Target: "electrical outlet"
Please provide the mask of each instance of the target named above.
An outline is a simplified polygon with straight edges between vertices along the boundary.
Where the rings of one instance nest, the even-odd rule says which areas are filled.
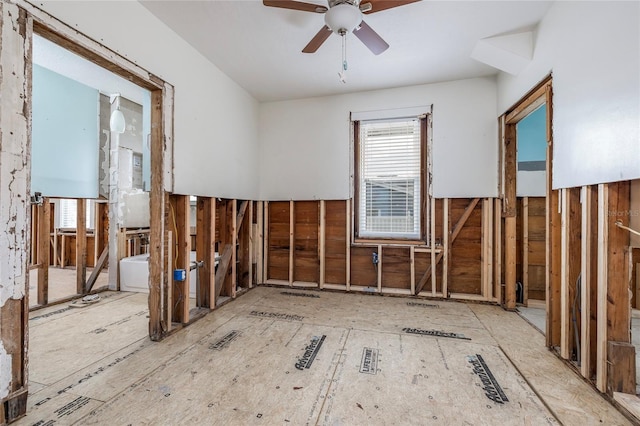
[[[373,252],[372,255],[372,262],[375,266],[376,265],[379,263],[378,254],[377,252]]]

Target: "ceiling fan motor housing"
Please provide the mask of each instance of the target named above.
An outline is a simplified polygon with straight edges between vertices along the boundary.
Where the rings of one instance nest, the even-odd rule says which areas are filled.
[[[362,21],[362,13],[358,7],[359,0],[349,1],[342,1],[337,0],[329,2],[330,8],[325,14],[325,23],[332,31],[338,34],[348,32],[352,32],[355,28],[359,26]]]

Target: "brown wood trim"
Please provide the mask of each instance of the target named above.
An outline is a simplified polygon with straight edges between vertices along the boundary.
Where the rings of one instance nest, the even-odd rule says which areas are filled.
[[[521,120],[547,101],[545,96],[547,89],[551,84],[551,76],[549,75],[540,83],[530,91],[511,108],[506,112],[506,124],[514,124]]]
[[[552,128],[552,85],[545,85],[546,89],[547,117],[547,139],[548,143],[546,163],[547,177],[546,216],[547,214],[546,239],[547,251],[546,255],[547,273],[546,297],[547,305],[546,333],[545,334],[547,346],[560,346],[561,332],[561,275],[561,216],[559,212],[559,191],[552,190],[552,167],[553,151]]]
[[[504,196],[505,174],[504,164],[505,148],[505,116],[503,113],[498,119],[498,142],[499,140],[498,149],[498,170],[499,174],[498,185],[498,196],[502,199]]]
[[[353,226],[354,233],[353,235],[355,243],[364,242],[374,242],[401,241],[408,244],[425,244],[427,240],[428,221],[426,220],[428,209],[428,185],[429,181],[427,178],[429,173],[428,166],[428,154],[429,126],[431,118],[431,113],[425,116],[420,118],[420,148],[421,152],[420,159],[420,183],[421,187],[420,196],[420,206],[421,210],[420,219],[420,238],[416,240],[390,239],[390,240],[378,237],[370,239],[359,237],[359,232],[360,190],[360,172],[359,168],[360,146],[360,121],[353,121],[354,149],[354,190],[353,197],[354,203]]]
[[[428,201],[427,194],[427,186],[428,182],[427,178],[428,170],[428,153],[427,149],[428,133],[428,122],[430,118],[430,114],[420,119],[420,127],[421,131],[420,140],[420,183],[421,187],[420,196],[421,197],[420,204],[421,208],[420,221],[420,240],[425,241],[427,240],[428,228],[427,214],[428,210],[427,201]]]
[[[29,9],[34,18],[33,27],[34,33],[116,74],[139,86],[149,90],[155,90],[163,88],[163,82],[157,76],[145,71],[137,65],[105,46],[95,41],[83,33],[66,25],[66,24],[38,9]],[[82,44],[72,38],[70,34],[75,38],[80,38],[84,39]],[[116,57],[119,63],[115,62]]]
[[[517,157],[517,133],[515,124],[507,124],[505,128],[504,147],[504,180],[503,217],[515,217],[517,210],[516,206],[517,200]]]
[[[359,234],[359,220],[358,215],[360,208],[360,166],[359,162],[360,152],[360,121],[353,121],[354,159],[354,179],[353,186],[354,184],[353,203],[353,210],[355,214],[352,215],[353,227],[352,226],[354,240]],[[351,220],[348,216],[346,220]]]

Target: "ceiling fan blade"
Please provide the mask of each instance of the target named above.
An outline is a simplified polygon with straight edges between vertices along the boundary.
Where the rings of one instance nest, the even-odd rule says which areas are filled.
[[[422,0],[363,0],[361,4],[360,3],[360,8],[365,14],[369,14],[396,7],[420,1]],[[369,9],[369,3],[371,6]]]
[[[353,33],[355,35],[376,55],[380,54],[389,48],[389,45],[367,24],[363,20],[359,27],[354,30]]]
[[[317,51],[319,47],[323,44],[332,33],[332,31],[329,27],[325,25],[313,38],[302,51],[304,53],[313,53]]]
[[[263,0],[263,4],[266,6],[273,7],[289,9],[309,12],[322,13],[326,12],[328,8],[320,5],[302,2],[290,0]]]

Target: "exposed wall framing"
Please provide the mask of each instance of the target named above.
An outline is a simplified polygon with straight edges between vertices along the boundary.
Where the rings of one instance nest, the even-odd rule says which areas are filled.
[[[253,287],[253,269],[257,267],[257,259],[252,255],[254,234],[259,227],[252,226],[254,202],[232,199],[219,199],[208,197],[195,197],[195,203],[189,195],[169,194],[169,222],[171,226],[170,245],[166,248],[169,255],[169,271],[184,271],[184,280],[179,276],[183,273],[171,274],[168,280],[167,307],[170,311],[170,315],[166,317],[167,328],[171,330],[194,321],[226,301],[234,298],[241,292]],[[195,288],[195,308],[190,301],[190,288]],[[196,221],[195,227],[191,226],[192,215]],[[196,282],[191,284],[193,269]]]
[[[108,254],[108,225],[107,204],[102,202],[94,202],[94,218],[93,229],[86,229],[86,225],[80,229],[63,229],[54,227],[55,205],[53,199],[44,197],[42,203],[31,205],[31,258],[29,270],[37,270],[37,300],[35,306],[31,300],[32,310],[60,300],[49,300],[49,267],[76,267],[76,292],[65,297],[62,301],[88,293],[92,288],[101,270],[105,265]],[[120,257],[124,257],[140,253],[147,248],[142,243],[140,236],[148,234],[148,230],[133,230],[121,229],[118,235],[118,244],[122,246],[119,252]],[[78,226],[87,216],[85,199],[77,199],[78,213]],[[91,275],[87,278],[87,268],[93,268]]]
[[[0,247],[0,257],[4,263],[0,267],[3,285],[0,294],[0,365],[0,422],[10,422],[22,416],[26,410],[27,385],[28,313],[28,268],[30,248],[30,213],[29,201],[30,165],[31,75],[32,65],[31,50],[32,34],[36,33],[152,92],[151,182],[151,231],[150,292],[149,303],[150,315],[149,334],[155,341],[167,334],[161,323],[163,298],[166,294],[166,253],[164,245],[167,237],[165,222],[166,191],[172,191],[172,146],[173,94],[172,87],[133,63],[115,53],[25,1],[0,3],[0,67],[3,77],[0,84],[3,100],[0,110],[0,154],[4,160],[0,164],[0,180],[5,191],[2,196],[2,217],[8,218]],[[82,229],[77,239],[82,249],[76,251],[76,263],[81,266],[87,263],[86,239]],[[78,275],[78,292],[85,292],[86,274],[83,266]],[[41,290],[38,301],[46,303],[47,295]],[[47,250],[40,250],[42,257]]]
[[[527,304],[529,299],[538,301],[542,301],[546,300],[545,279],[545,265],[546,261],[545,257],[546,249],[545,239],[546,235],[546,203],[544,197],[523,197],[522,202],[522,274],[521,281],[523,285],[523,303]]]
[[[494,202],[490,199],[436,199],[431,203],[430,244],[411,244],[377,240],[369,242],[354,241],[349,225],[352,219],[351,200],[291,201],[271,201],[264,204],[264,280],[266,284],[386,294],[413,295],[428,297],[449,297],[463,300],[495,301],[494,266],[493,246]],[[377,256],[378,264],[373,263],[374,252]]]
[[[494,249],[494,259],[504,259],[505,303],[506,308],[514,307],[512,283],[521,276],[524,287],[524,302],[545,296],[547,313],[546,330],[546,343],[563,358],[575,364],[582,375],[604,393],[625,392],[635,394],[635,349],[631,342],[631,296],[637,288],[633,286],[634,260],[634,248],[630,246],[629,220],[634,217],[631,201],[631,182],[619,182],[574,188],[553,189],[551,176],[553,152],[551,119],[553,112],[551,84],[549,80],[542,83],[501,119],[503,142],[503,204],[502,225],[495,227],[496,241],[505,243],[503,247],[498,244]],[[547,107],[547,194],[545,207],[538,199],[524,198],[512,203],[515,186],[514,147],[515,123],[546,101]],[[544,275],[546,283],[544,293],[539,290],[541,267],[546,269]],[[501,276],[500,266],[496,266],[495,276]],[[509,221],[516,217],[519,222],[515,226]],[[513,238],[514,228],[518,234]]]
[[[504,283],[504,297],[499,298],[506,309],[515,309],[517,301],[528,303],[529,299],[542,300],[547,299],[547,326],[546,335],[549,346],[560,346],[560,222],[557,193],[551,188],[553,147],[552,134],[552,102],[551,77],[548,77],[528,94],[509,111],[499,119],[500,134],[502,211],[501,224],[495,223],[495,238],[496,244],[494,256],[499,264],[496,269],[496,274]],[[547,158],[546,163],[547,187],[546,206],[542,206],[543,199],[528,197],[516,198],[517,162],[516,158],[517,142],[516,124],[543,104],[547,104]],[[541,288],[543,276],[545,281],[545,289]],[[521,283],[519,295],[517,283]]]

